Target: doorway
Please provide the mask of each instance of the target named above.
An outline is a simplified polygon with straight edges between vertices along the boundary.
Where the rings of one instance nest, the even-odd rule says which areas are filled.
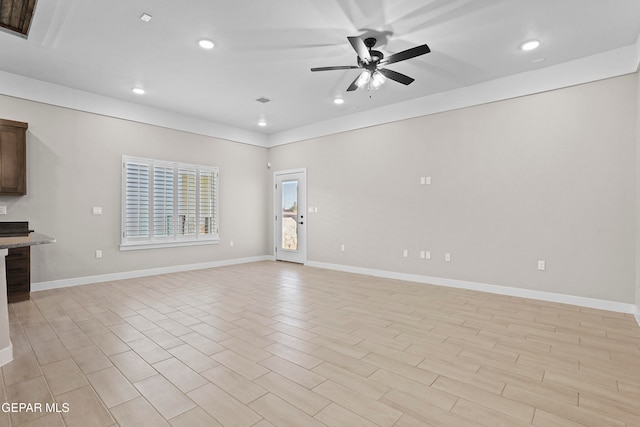
[[[281,261],[304,263],[306,259],[307,240],[306,225],[307,221],[306,206],[306,168],[293,170],[274,172],[275,187],[274,208],[275,225],[274,229],[275,249],[275,259]]]

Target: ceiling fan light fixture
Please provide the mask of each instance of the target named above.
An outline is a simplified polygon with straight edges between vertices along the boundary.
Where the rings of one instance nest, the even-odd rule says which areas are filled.
[[[134,87],[132,90],[133,93],[139,95],[144,95],[146,93],[144,89],[139,87]]]
[[[520,49],[524,51],[529,51],[534,50],[540,46],[541,42],[538,40],[529,40],[524,42],[520,45]]]
[[[343,98],[340,98],[338,97],[333,100],[333,103],[337,105],[341,105],[345,102]]]
[[[385,76],[381,73],[377,71],[375,71],[371,79],[371,88],[375,90],[380,88],[385,82],[386,80]]]
[[[262,127],[266,127],[267,124],[265,120],[261,120],[258,122],[258,126]]]
[[[356,84],[359,88],[361,88],[368,84],[371,79],[371,72],[368,70],[364,70],[357,79]]]

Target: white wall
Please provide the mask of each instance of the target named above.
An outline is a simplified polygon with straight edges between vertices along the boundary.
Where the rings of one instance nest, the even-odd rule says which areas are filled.
[[[633,304],[635,289],[635,168],[637,75],[630,75],[578,86],[304,141],[272,148],[269,155],[274,171],[302,167],[308,168],[308,205],[318,207],[318,213],[308,216],[309,257],[312,261],[506,286],[621,302]],[[420,250],[432,251],[430,262],[417,258]],[[432,185],[419,185],[420,176],[431,176]],[[537,260],[546,260],[547,271],[537,271]],[[443,261],[446,251],[452,254],[452,262]],[[402,258],[403,249],[409,249],[409,258]],[[340,244],[345,244],[346,252],[340,252]]]
[[[259,256],[266,254],[270,246],[265,239],[268,198],[267,149],[179,131],[4,96],[0,96],[0,117],[29,123],[27,138],[28,196],[20,197],[0,196],[0,205],[8,206],[8,214],[1,221],[28,220],[32,229],[55,237],[58,243],[32,248],[32,282],[46,282],[65,279]],[[119,248],[121,192],[121,155],[127,155],[216,166],[220,166],[220,245],[120,252]],[[103,216],[92,216],[92,206],[103,206]],[[95,259],[95,249],[103,250],[103,259]],[[234,240],[234,247],[229,246],[229,240]]]

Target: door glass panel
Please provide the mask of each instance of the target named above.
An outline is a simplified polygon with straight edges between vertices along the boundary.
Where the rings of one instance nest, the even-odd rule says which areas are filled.
[[[282,248],[288,250],[298,250],[298,214],[297,210],[298,206],[298,180],[286,181],[282,182]]]

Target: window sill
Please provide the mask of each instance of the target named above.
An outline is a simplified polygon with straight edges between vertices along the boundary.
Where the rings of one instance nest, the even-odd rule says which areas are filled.
[[[218,244],[220,239],[208,239],[206,240],[182,241],[163,242],[145,243],[128,243],[120,245],[120,251],[144,250],[149,249],[171,248],[178,247],[210,245]]]

